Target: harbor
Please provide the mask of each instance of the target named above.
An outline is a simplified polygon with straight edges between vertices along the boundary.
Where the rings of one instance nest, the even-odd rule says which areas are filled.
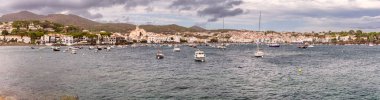
[[[14,97],[18,99],[31,98],[59,97],[65,95],[77,96],[81,99],[123,99],[127,98],[134,99],[238,99],[246,98],[265,99],[360,99],[370,99],[379,98],[378,88],[380,81],[376,78],[380,70],[377,70],[379,57],[379,46],[357,45],[344,46],[334,45],[317,45],[313,48],[300,49],[295,45],[283,45],[277,49],[267,46],[259,47],[265,51],[265,56],[261,58],[253,57],[256,50],[256,44],[230,44],[225,50],[199,45],[196,49],[185,45],[176,47],[181,48],[181,52],[173,52],[173,47],[160,46],[166,58],[159,60],[155,59],[157,50],[154,46],[127,46],[123,48],[116,47],[109,51],[103,50],[95,52],[84,47],[78,50],[76,55],[69,52],[55,52],[50,48],[32,49],[28,47],[0,47],[1,62],[0,73],[0,94]],[[197,49],[204,51],[208,59],[204,62],[195,62],[193,56]],[[68,47],[60,47],[64,49]]]

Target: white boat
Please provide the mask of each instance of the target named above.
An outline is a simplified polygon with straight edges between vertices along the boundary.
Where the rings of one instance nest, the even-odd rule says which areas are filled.
[[[73,49],[71,50],[71,54],[77,54],[77,50]]]
[[[156,59],[163,59],[164,58],[164,54],[159,50],[156,55]]]
[[[222,45],[218,45],[217,48],[220,49],[226,49],[226,46]]]
[[[258,58],[264,57],[265,53],[259,48],[259,44],[257,44],[257,49],[254,55],[256,57],[260,57]]]
[[[370,43],[369,46],[372,47],[375,45],[372,43]]]
[[[178,47],[176,45],[173,49],[173,52],[180,52],[182,50]]]
[[[45,43],[46,46],[52,46],[54,44],[52,43]]]
[[[56,51],[60,51],[60,47],[55,46],[51,48],[53,49],[51,50]]]
[[[264,53],[261,49],[260,51],[259,43],[256,43],[257,47],[257,49],[254,55],[256,57],[261,57],[259,58],[264,57]],[[261,31],[261,12],[260,10],[259,24],[259,31]]]
[[[315,46],[313,45],[308,45],[308,48],[313,48]]]
[[[195,61],[205,62],[206,60],[206,58],[205,60],[206,56],[204,52],[205,51],[202,51],[198,49],[198,50],[195,51],[195,53],[194,57]]]
[[[89,49],[90,50],[92,50],[96,48],[94,46],[90,46]]]
[[[111,47],[109,45],[106,49],[106,51],[110,51],[111,49]]]

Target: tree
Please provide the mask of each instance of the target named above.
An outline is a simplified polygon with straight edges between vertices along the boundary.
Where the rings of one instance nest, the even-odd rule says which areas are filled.
[[[212,38],[210,41],[210,42],[215,43],[219,42],[218,41],[218,39],[216,38]]]
[[[362,34],[363,33],[362,30],[358,30],[357,29],[356,34]]]
[[[5,36],[10,34],[9,33],[7,30],[4,30],[0,33],[3,35],[3,39],[5,42]]]
[[[353,30],[351,30],[347,33],[351,34],[355,34],[355,31]]]

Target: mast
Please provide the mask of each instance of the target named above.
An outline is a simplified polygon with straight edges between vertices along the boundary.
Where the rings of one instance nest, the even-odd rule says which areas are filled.
[[[225,28],[225,18],[223,16],[223,31]]]
[[[261,30],[261,12],[260,10],[259,22],[259,33]]]
[[[259,21],[259,32],[261,32],[261,12],[260,10]],[[259,43],[257,43],[257,51],[259,51],[260,50],[259,45]]]

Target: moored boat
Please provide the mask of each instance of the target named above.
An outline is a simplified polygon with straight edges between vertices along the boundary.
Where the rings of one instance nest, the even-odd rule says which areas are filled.
[[[163,59],[164,57],[164,53],[163,55],[162,51],[159,50],[156,55],[156,59]]]
[[[204,52],[205,51],[202,51],[198,49],[198,50],[195,51],[194,58],[195,61],[204,62],[206,61],[206,56]]]

